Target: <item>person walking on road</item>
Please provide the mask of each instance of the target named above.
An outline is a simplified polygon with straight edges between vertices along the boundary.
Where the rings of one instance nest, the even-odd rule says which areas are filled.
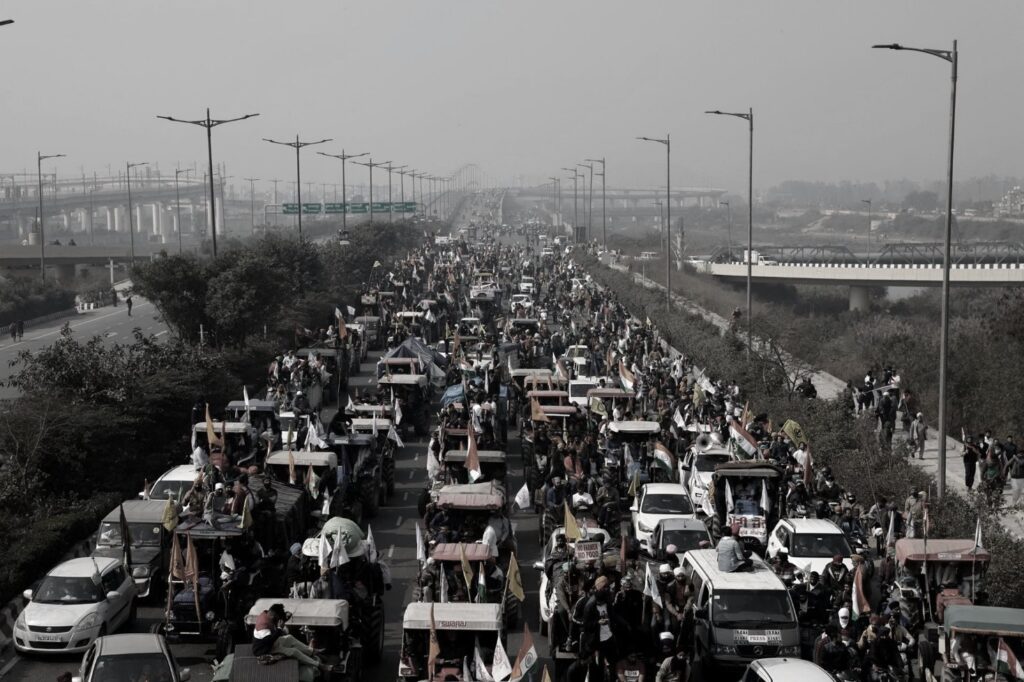
[[[916,456],[920,459],[924,460],[924,452],[928,429],[923,417],[923,413],[918,412],[909,429],[909,436],[911,447],[911,456]]]
[[[17,323],[17,327],[18,341],[23,340],[24,334],[24,320],[19,320]]]
[[[17,322],[12,322],[9,326],[9,330],[11,338],[12,343],[16,343],[18,341]]]
[[[128,294],[125,299],[127,308],[128,316],[132,316],[132,312],[133,302],[131,294]]]

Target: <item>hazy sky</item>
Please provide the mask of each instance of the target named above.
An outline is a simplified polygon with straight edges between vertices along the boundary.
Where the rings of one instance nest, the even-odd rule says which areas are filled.
[[[5,66],[0,84],[0,172],[34,169],[36,150],[69,155],[56,166],[62,174],[122,165],[126,159],[158,162],[164,171],[205,158],[203,129],[158,121],[157,113],[199,119],[208,105],[216,118],[259,112],[260,117],[214,130],[214,155],[235,176],[294,179],[294,153],[260,138],[335,138],[323,151],[372,151],[376,158],[444,174],[469,161],[506,181],[516,174],[535,182],[588,157],[607,156],[610,185],[642,186],[664,181],[663,147],[634,141],[634,136],[673,134],[673,185],[707,185],[742,191],[746,180],[746,130],[741,120],[703,115],[704,109],[755,109],[755,186],[766,187],[784,179],[830,180],[937,179],[945,174],[949,87],[949,64],[924,55],[869,49],[877,41],[946,49],[958,37],[961,51],[956,175],[1024,175],[1024,139],[1021,134],[1024,3],[1014,0],[862,0],[839,3],[822,0],[657,0],[290,0],[8,0],[0,3],[0,14],[17,22],[0,29],[0,59]],[[306,151],[303,179],[336,183],[340,164]],[[354,168],[349,182],[365,179],[366,168]]]

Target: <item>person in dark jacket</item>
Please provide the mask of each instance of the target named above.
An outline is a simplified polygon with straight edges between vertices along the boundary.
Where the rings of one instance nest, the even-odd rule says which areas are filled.
[[[581,658],[596,653],[602,665],[613,669],[619,659],[616,636],[628,630],[628,626],[624,626],[617,614],[611,599],[610,582],[606,576],[599,576],[594,584],[594,590],[584,606],[581,645]]]

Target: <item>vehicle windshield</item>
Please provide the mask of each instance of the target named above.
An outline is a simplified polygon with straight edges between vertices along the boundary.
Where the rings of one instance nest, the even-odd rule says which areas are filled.
[[[192,486],[193,481],[187,480],[176,480],[168,479],[155,482],[149,494],[151,500],[166,500],[169,494],[177,500],[179,496],[183,498]]]
[[[644,495],[640,511],[644,513],[655,514],[676,514],[681,515],[693,513],[693,508],[688,496],[680,494],[654,493]]]
[[[90,679],[94,682],[102,682],[119,680],[144,680],[148,682],[172,682],[173,678],[168,660],[160,653],[136,654],[101,656],[97,661]]]
[[[789,556],[796,557],[821,558],[831,558],[838,554],[844,557],[850,557],[852,552],[850,547],[844,535],[840,534],[798,534],[793,537]]]
[[[596,384],[586,383],[578,383],[576,384],[571,384],[569,388],[570,397],[586,397],[588,391],[598,386]]]
[[[664,548],[674,544],[677,548],[677,555],[690,550],[698,549],[702,541],[709,541],[708,532],[694,529],[695,530],[670,530],[663,533],[660,547]]]
[[[56,604],[74,604],[99,603],[104,597],[100,588],[90,577],[75,577],[47,576],[33,594],[33,601],[37,603]]]
[[[694,463],[697,471],[702,472],[713,472],[718,465],[724,463],[731,461],[731,455],[724,454],[706,454],[695,457]]]
[[[791,623],[795,621],[792,604],[788,594],[784,589],[776,590],[750,590],[716,591],[712,598],[713,621],[717,625],[727,627],[746,627],[750,628]]]
[[[161,542],[161,525],[150,523],[129,523],[129,530],[132,547],[149,546],[159,546]],[[122,546],[122,541],[120,523],[116,522],[103,522],[100,527],[97,544],[103,546]]]

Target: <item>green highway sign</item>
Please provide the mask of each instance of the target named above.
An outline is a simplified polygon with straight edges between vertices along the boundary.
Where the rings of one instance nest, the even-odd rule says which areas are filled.
[[[363,213],[367,213],[369,208],[369,203],[350,203],[348,206],[349,212],[355,214]]]
[[[302,208],[303,214],[318,214],[322,212],[322,205],[319,203],[303,203]]]
[[[417,204],[414,202],[396,202],[395,205],[395,211],[408,213],[412,213],[416,211]]]
[[[333,214],[344,213],[346,210],[346,205],[343,203],[324,203],[324,212],[327,214]]]
[[[299,205],[296,203],[284,203],[281,205],[282,209],[282,213],[287,214],[298,214],[299,210]]]
[[[389,210],[390,202],[374,202],[372,206],[373,212],[386,212]]]

